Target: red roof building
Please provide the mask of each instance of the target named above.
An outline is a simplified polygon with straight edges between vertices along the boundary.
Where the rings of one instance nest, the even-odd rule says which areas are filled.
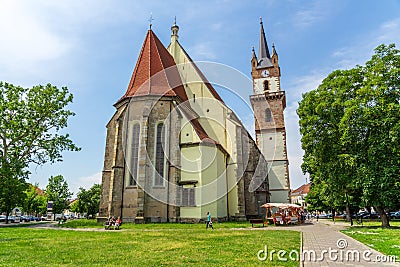
[[[305,198],[309,192],[310,190],[310,183],[308,183],[303,185],[298,188],[291,191],[291,203],[296,204],[298,204],[304,207],[307,207],[307,203],[305,202]]]

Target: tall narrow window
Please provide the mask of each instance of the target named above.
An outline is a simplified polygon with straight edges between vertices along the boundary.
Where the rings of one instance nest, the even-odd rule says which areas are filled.
[[[156,148],[155,155],[155,168],[156,172],[155,177],[155,186],[163,186],[164,184],[163,179],[164,181],[164,168],[165,162],[164,147],[164,143],[163,124],[161,123],[157,125],[156,130],[156,145],[155,150]]]
[[[195,188],[191,187],[193,188],[182,188],[182,198],[181,202],[182,206],[195,206]]]
[[[267,122],[271,122],[272,120],[272,114],[270,108],[267,108],[265,114],[265,121]]]
[[[264,92],[268,92],[269,90],[269,85],[268,81],[264,81],[263,86],[264,84]]]
[[[139,151],[140,129],[140,124],[136,124],[132,127],[132,131],[130,136],[128,140],[128,144],[127,148],[129,149],[126,154],[126,160],[125,175],[127,178],[127,184],[128,186],[132,186],[136,185],[136,183],[138,176],[138,165]]]

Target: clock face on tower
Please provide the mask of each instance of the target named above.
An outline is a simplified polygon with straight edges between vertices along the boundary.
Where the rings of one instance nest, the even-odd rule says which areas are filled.
[[[263,70],[261,74],[263,78],[264,77],[268,77],[269,75],[269,71],[267,70]]]

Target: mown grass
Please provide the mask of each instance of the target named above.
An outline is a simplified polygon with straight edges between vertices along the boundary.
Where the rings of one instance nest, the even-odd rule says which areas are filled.
[[[362,226],[354,226],[342,231],[344,233],[349,236],[382,253],[386,255],[392,255],[397,256],[397,260],[400,260],[400,222],[391,222],[392,228],[388,229],[381,229],[381,222],[367,222]]]
[[[231,230],[237,226],[248,227],[248,223],[215,223],[216,229],[206,231],[203,224],[123,224],[123,229],[119,231],[105,231],[101,229],[94,231],[80,231],[56,229],[42,229],[5,227],[0,229],[0,266],[165,266],[169,265],[184,266],[188,265],[195,266],[298,266],[298,262],[289,261],[283,262],[278,260],[263,262],[259,261],[256,253],[267,245],[269,250],[299,250],[300,234],[294,231],[274,230],[259,231],[255,230]],[[61,227],[69,226],[77,228],[102,228],[101,224],[90,221],[71,221]]]

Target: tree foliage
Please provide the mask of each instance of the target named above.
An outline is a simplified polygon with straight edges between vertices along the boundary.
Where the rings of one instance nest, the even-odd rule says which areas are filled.
[[[43,214],[46,212],[47,206],[47,201],[45,196],[41,194],[39,194],[39,189],[38,184],[32,185],[31,183],[28,188],[24,193],[25,193],[25,197],[23,202],[23,206],[22,206],[25,213],[34,214]]]
[[[89,219],[90,214],[93,219],[99,210],[101,191],[101,185],[99,184],[94,184],[89,190],[83,189],[85,188],[80,188],[78,195],[77,207],[75,208],[78,212],[87,214]]]
[[[53,214],[59,214],[63,212],[64,210],[68,208],[68,200],[72,195],[72,194],[69,190],[68,185],[66,181],[62,175],[57,175],[59,176],[51,176],[49,179],[47,187],[46,185],[46,190],[47,200],[49,201],[53,201],[53,205],[52,210]]]
[[[29,174],[27,170],[30,164],[43,164],[47,162],[53,163],[62,160],[62,151],[66,150],[75,151],[79,150],[70,139],[68,134],[60,134],[60,130],[66,127],[68,118],[76,114],[66,109],[67,105],[72,102],[73,96],[68,91],[67,87],[60,89],[50,84],[43,86],[39,85],[31,88],[25,88],[7,83],[0,82],[0,205],[3,211],[10,212],[16,205],[20,205],[26,189],[25,181]]]
[[[337,70],[330,74],[317,89],[304,94],[297,111],[300,118],[300,130],[302,137],[302,146],[305,151],[304,160],[302,167],[304,172],[309,172],[312,180],[311,190],[314,196],[321,196],[321,202],[325,198],[334,205],[336,200],[345,200],[344,193],[347,192],[352,202],[359,205],[372,206],[378,211],[382,218],[382,227],[390,226],[385,211],[399,204],[400,175],[400,51],[395,48],[395,44],[378,46],[372,58],[363,66],[358,66],[349,70]],[[317,191],[325,190],[324,196],[320,195]]]

